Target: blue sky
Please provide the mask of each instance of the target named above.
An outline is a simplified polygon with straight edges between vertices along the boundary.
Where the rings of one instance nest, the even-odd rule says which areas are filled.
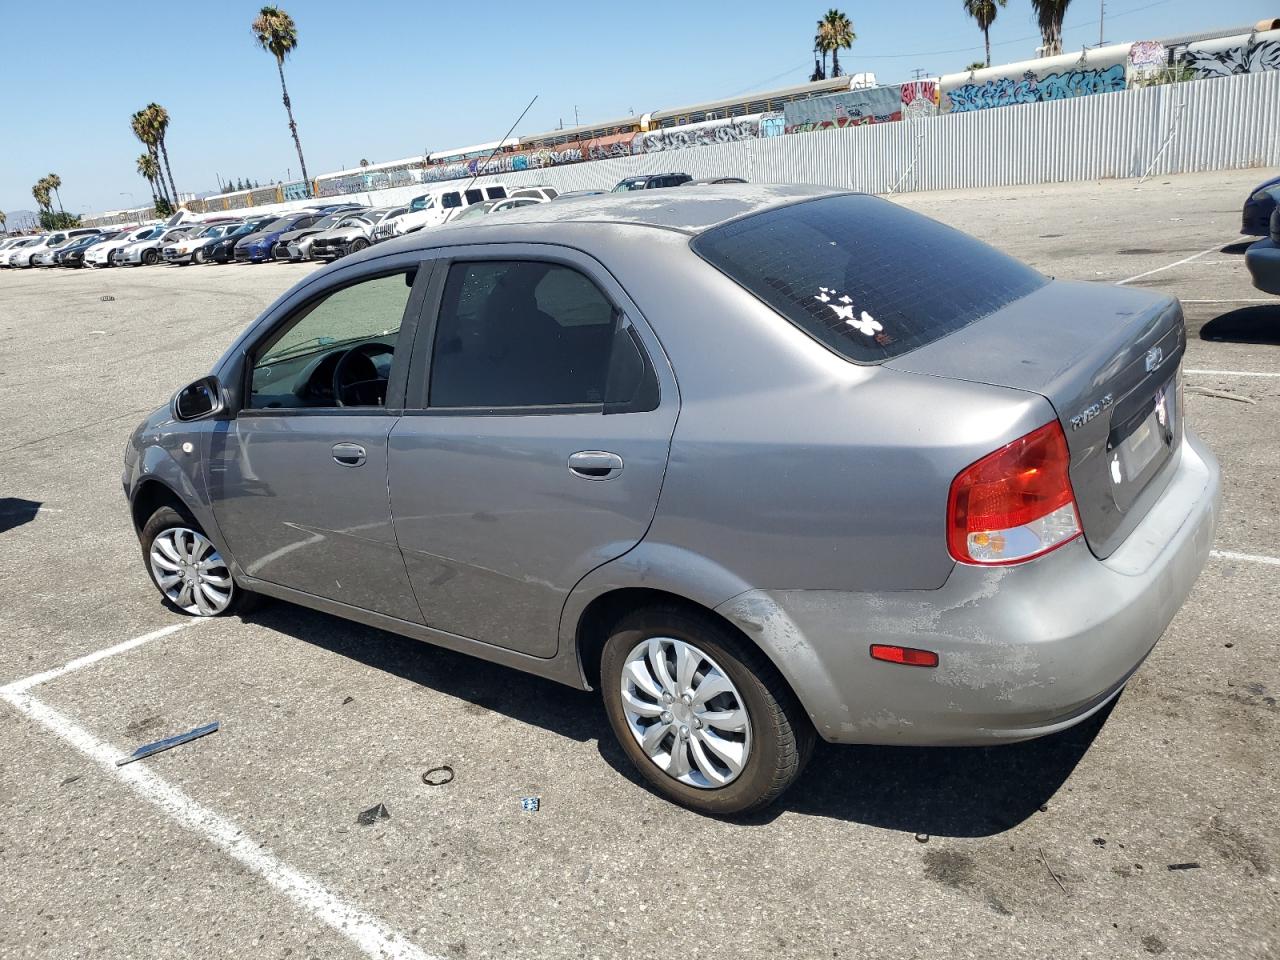
[[[811,69],[813,24],[831,3],[764,0],[620,3],[590,2],[451,4],[397,0],[295,0],[283,4],[299,24],[300,46],[285,68],[310,174],[499,138],[535,92],[540,97],[516,133],[535,133],[574,122],[575,106],[583,123],[803,82]],[[147,200],[150,192],[133,168],[142,148],[129,131],[129,115],[152,100],[163,104],[173,118],[167,143],[179,191],[216,190],[217,176],[268,181],[299,175],[273,60],[254,45],[249,27],[261,3],[236,0],[197,3],[68,0],[52,5],[0,0],[4,55],[0,59],[0,210],[33,209],[30,187],[44,173],[58,172],[67,211],[95,211]],[[960,69],[982,55],[982,34],[962,11],[962,0],[843,3],[859,38],[840,58],[846,72],[873,71],[882,84],[910,78],[917,68],[936,75]],[[1107,0],[1107,41],[1146,39],[1217,27],[1248,24],[1280,12],[1275,0]],[[1009,0],[992,31],[993,63],[1031,57],[1038,40],[1029,0]],[[1073,0],[1064,35],[1069,48],[1098,42],[1099,0]]]

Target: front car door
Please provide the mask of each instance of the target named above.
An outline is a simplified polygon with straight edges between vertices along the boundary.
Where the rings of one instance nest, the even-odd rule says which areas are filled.
[[[555,655],[560,613],[570,589],[592,569],[628,551],[643,537],[654,515],[679,404],[674,377],[657,341],[621,288],[598,262],[577,251],[543,245],[497,244],[453,249],[436,266],[410,373],[405,414],[390,433],[390,485],[395,528],[425,621],[433,628],[540,657]]]
[[[332,274],[320,289],[306,288],[243,351],[242,407],[235,419],[219,424],[211,435],[208,474],[216,522],[234,558],[250,577],[404,620],[421,621],[391,524],[387,488],[387,438],[402,406],[404,376],[421,295],[414,297],[417,264],[381,268],[378,260]]]

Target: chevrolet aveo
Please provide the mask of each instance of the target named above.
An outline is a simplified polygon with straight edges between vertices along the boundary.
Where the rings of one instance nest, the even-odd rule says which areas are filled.
[[[169,603],[194,616],[226,615],[267,594],[602,693],[612,730],[643,777],[670,800],[721,815],[762,807],[799,776],[817,736],[836,743],[951,745],[1009,742],[1048,734],[1085,720],[1117,696],[1185,600],[1209,553],[1220,498],[1217,462],[1185,425],[1179,372],[1186,338],[1178,301],[1148,291],[1052,280],[972,238],[878,198],[806,188],[746,186],[573,199],[429,231],[379,246],[305,278],[248,327],[212,369],[137,427],[126,449],[124,481],[147,570]]]

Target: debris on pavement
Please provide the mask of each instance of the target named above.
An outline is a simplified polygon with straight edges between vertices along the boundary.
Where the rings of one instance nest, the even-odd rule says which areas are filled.
[[[1065,896],[1069,896],[1068,892],[1059,877],[1054,871],[1050,865],[1044,852],[1043,847],[1038,847],[1041,859],[1051,877],[1059,887]]]
[[[1196,386],[1188,386],[1183,389],[1188,393],[1229,400],[1252,405],[1256,405],[1258,401],[1252,398],[1225,391],[1212,389]]]
[[[60,786],[66,786],[77,781],[81,779],[81,775],[73,775],[66,778],[61,782]]]
[[[919,843],[927,843],[929,840],[929,834],[925,833],[915,833],[915,840]]]
[[[1168,870],[1174,871],[1198,869],[1202,866],[1197,862],[1186,862],[1182,863],[1168,864]]]
[[[454,768],[446,764],[432,768],[423,773],[421,777],[423,783],[429,786],[442,786],[452,782],[455,776]]]
[[[115,299],[115,297],[110,295],[104,295],[100,297],[102,302],[113,302]]]
[[[220,720],[212,723],[197,727],[187,732],[140,746],[131,755],[117,761],[117,766],[121,766],[156,754],[216,732],[220,729]]]
[[[357,821],[358,824],[364,826],[372,825],[377,821],[390,819],[390,813],[382,802],[358,814]]]
[[[538,812],[540,809],[540,797],[535,796],[521,797],[521,807],[524,812]]]
[[[346,696],[342,702],[343,707],[344,706],[353,702],[355,698],[352,696]]]

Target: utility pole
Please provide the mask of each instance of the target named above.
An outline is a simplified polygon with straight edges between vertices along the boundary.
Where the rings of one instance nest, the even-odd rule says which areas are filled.
[[[1104,32],[1105,10],[1105,0],[1100,0],[1099,40],[1098,41],[1098,46],[1101,47],[1104,43]]]
[[[575,127],[580,125],[580,122],[578,106],[575,103],[574,107]]]

